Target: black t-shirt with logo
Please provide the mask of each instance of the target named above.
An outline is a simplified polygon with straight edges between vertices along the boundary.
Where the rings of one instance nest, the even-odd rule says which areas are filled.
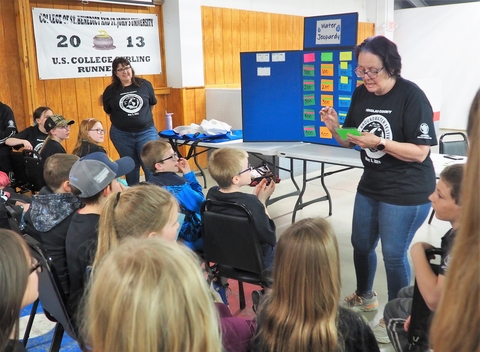
[[[48,135],[48,134],[43,133],[39,130],[38,125],[34,125],[36,126],[31,126],[20,132],[14,136],[16,138],[26,140],[30,142],[32,146],[34,151],[38,152],[41,148],[42,147],[44,142]]]
[[[433,110],[425,94],[416,84],[402,78],[397,78],[395,85],[387,94],[378,96],[373,93],[368,92],[364,85],[357,87],[352,96],[351,105],[343,127],[356,127],[359,131],[372,133],[387,140],[392,140],[400,142],[432,146],[438,144],[433,123]],[[364,172],[358,186],[358,192],[375,200],[398,205],[415,205],[429,203],[428,196],[435,190],[435,172],[429,155],[422,163],[402,161],[382,151],[371,148],[361,150],[361,157],[364,168]]]
[[[128,86],[116,91],[113,84],[108,86],[103,93],[103,103],[104,111],[109,114],[112,125],[122,131],[132,133],[144,131],[154,125],[151,107],[157,104],[157,102],[153,88],[150,82],[144,79],[139,79],[141,83],[139,87],[132,85]]]

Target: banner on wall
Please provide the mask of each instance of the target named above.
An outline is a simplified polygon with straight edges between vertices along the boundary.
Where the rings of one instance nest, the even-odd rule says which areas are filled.
[[[161,74],[161,58],[157,15],[151,14],[105,12],[75,11],[56,9],[32,8],[39,78],[43,79],[82,78],[111,76],[111,68],[113,60],[118,56],[126,57],[131,63],[137,74]]]
[[[107,3],[111,3],[125,5],[147,6],[149,6],[154,7],[154,0],[78,0],[86,3],[91,2]]]

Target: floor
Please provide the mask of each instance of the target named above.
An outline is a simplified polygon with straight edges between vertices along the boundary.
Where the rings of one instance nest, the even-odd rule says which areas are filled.
[[[315,203],[298,212],[296,219],[319,216],[327,218],[334,228],[339,241],[342,274],[343,296],[351,294],[355,289],[355,276],[353,267],[352,248],[350,241],[351,222],[353,205],[356,187],[362,172],[361,168],[341,172],[326,178],[326,184],[330,192],[333,202],[333,214],[328,217],[328,202]],[[292,210],[297,197],[288,197],[269,206],[269,212],[277,226],[277,236],[281,236],[282,232],[291,224]],[[379,247],[377,251],[379,255],[378,268],[374,288],[378,294],[379,300],[379,311],[364,314],[373,327],[381,317],[387,297],[385,273]],[[425,222],[415,236],[414,242],[425,241],[436,245],[440,245],[440,239],[449,228],[449,224],[434,218],[430,226]],[[48,337],[44,336],[54,326],[43,319],[36,319],[34,325],[35,331],[32,335],[32,340],[27,344],[28,351],[48,351]],[[230,286],[231,290],[230,297],[232,314],[250,317],[254,316],[251,306],[251,299],[249,293],[255,286],[246,285],[247,308],[243,311],[238,310],[238,289],[234,281]],[[325,195],[319,180],[309,183],[304,201]],[[274,196],[288,193],[294,190],[294,186],[290,180],[284,179],[276,186]],[[61,351],[80,351],[73,340],[65,338]],[[392,345],[380,345],[382,351],[393,351]],[[214,181],[208,178],[208,187],[215,185]],[[331,166],[328,171],[334,170],[339,167]],[[253,190],[247,187],[244,192],[250,192]],[[28,308],[22,314],[29,315]],[[302,182],[299,177],[296,182]],[[29,317],[25,317],[21,319],[24,321]],[[199,180],[202,184],[204,180]],[[43,342],[38,342],[41,338]]]

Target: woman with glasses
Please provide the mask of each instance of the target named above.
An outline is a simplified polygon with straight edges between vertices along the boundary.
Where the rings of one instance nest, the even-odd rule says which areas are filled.
[[[360,147],[364,171],[357,189],[353,215],[352,240],[357,281],[356,291],[345,299],[344,305],[366,311],[376,310],[378,306],[376,294],[373,290],[373,285],[377,263],[375,249],[380,239],[387,278],[389,300],[396,298],[399,289],[410,284],[411,273],[407,256],[407,250],[417,229],[421,226],[428,214],[430,207],[428,196],[435,190],[435,173],[430,156],[430,147],[437,144],[433,121],[432,107],[423,91],[415,84],[401,77],[401,58],[394,43],[381,35],[367,39],[353,50],[359,64],[355,71],[363,83],[355,89],[343,127],[356,127],[362,136],[347,135],[346,141],[341,138],[336,130],[340,127],[337,113],[332,107],[325,107],[320,112],[322,118],[337,141],[344,147]]]
[[[31,257],[27,245],[21,236],[9,230],[0,229],[0,351],[5,352],[20,352],[27,351],[19,341],[19,318],[21,309],[35,301],[38,296],[38,276],[37,271],[41,270],[40,264]]]
[[[70,126],[76,122],[73,120],[66,120],[62,115],[56,114],[47,118],[44,123],[45,129],[48,134],[48,136],[45,140],[42,147],[39,151],[40,156],[44,161],[50,156],[54,154],[61,153],[66,153],[66,151],[62,145],[63,141],[69,138],[70,132]]]
[[[76,144],[73,150],[72,154],[79,156],[80,158],[88,154],[95,152],[102,152],[106,153],[105,149],[99,145],[104,142],[105,131],[101,122],[94,118],[89,118],[84,120],[80,123],[78,136]]]
[[[124,57],[116,57],[112,64],[112,82],[105,90],[103,94],[103,103],[104,111],[109,115],[112,125],[110,129],[110,138],[121,157],[128,156],[132,158],[135,163],[135,169],[126,175],[127,184],[132,185],[138,183],[140,175],[140,164],[144,172],[147,181],[152,172],[143,165],[140,156],[143,146],[149,141],[158,139],[157,131],[154,125],[152,110],[157,103],[152,84],[147,80],[135,76],[135,72],[131,66],[130,62]]]

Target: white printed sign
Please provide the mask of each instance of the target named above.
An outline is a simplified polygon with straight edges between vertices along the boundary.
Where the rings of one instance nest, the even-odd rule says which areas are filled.
[[[95,12],[85,11],[75,11],[56,9],[32,8],[37,55],[37,62],[40,79],[79,78],[111,76],[112,63],[116,56],[124,56],[131,62],[136,74],[161,74],[161,61],[157,15],[132,13]]]
[[[341,36],[341,19],[334,19],[330,20],[321,20],[317,21],[316,38],[315,44],[319,45],[330,44],[340,44]]]

